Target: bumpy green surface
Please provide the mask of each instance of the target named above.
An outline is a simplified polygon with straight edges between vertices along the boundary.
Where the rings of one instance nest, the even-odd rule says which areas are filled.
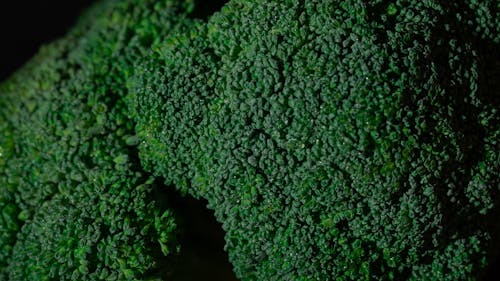
[[[134,94],[138,135],[145,142],[140,145],[140,156],[145,167],[182,191],[207,199],[226,232],[227,249],[238,277],[245,280],[456,280],[479,278],[490,259],[497,251],[500,155],[499,50],[499,9],[497,1],[291,1],[233,0],[205,23],[168,38],[139,74]]]
[[[398,0],[394,1],[330,0],[232,0],[207,20],[195,19],[195,1],[108,1],[90,11],[69,36],[47,47],[28,65],[0,88],[0,280],[108,280],[168,278],[174,270],[178,223],[155,182],[161,181],[197,198],[206,198],[226,232],[226,249],[238,277],[243,280],[471,280],[483,278],[488,265],[499,251],[500,165],[500,3],[494,0],[478,1]]]
[[[73,31],[63,39],[43,48],[33,60],[0,88],[0,280],[137,280],[168,276],[172,270],[170,261],[178,252],[176,241],[177,223],[174,215],[166,204],[167,198],[159,198],[152,178],[140,168],[136,150],[138,140],[125,103],[126,82],[134,71],[133,63],[144,55],[158,40],[174,30],[182,29],[185,20],[182,15],[189,7],[177,1],[130,1],[106,1],[92,8]]]

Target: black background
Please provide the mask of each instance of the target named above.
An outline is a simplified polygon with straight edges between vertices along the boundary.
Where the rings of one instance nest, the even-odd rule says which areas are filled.
[[[21,66],[37,52],[40,46],[64,35],[69,29],[75,21],[82,10],[89,6],[94,1],[88,0],[42,0],[34,1],[0,0],[0,81],[4,79]]]

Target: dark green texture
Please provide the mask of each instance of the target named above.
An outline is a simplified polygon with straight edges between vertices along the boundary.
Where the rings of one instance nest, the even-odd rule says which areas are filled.
[[[134,62],[141,58],[162,38],[174,30],[181,30],[187,21],[184,15],[193,5],[180,1],[107,1],[92,7],[65,38],[44,47],[32,61],[1,86],[0,115],[0,280],[149,280],[169,276],[173,270],[173,260],[178,252],[176,217],[166,203],[168,198],[161,198],[153,179],[141,169],[136,147],[138,140],[125,101],[127,81],[134,71]]]
[[[238,278],[248,280],[465,280],[482,278],[486,267],[498,251],[498,227],[500,151],[499,74],[499,7],[497,1],[360,1],[294,1],[232,0],[206,22],[195,25],[191,31],[178,33],[166,38],[139,71],[132,95],[143,167],[184,192],[207,199],[226,232],[226,247]]]
[[[109,0],[90,9],[70,34],[45,48],[31,62],[0,87],[0,280],[118,280],[183,279],[180,275],[191,272],[181,249],[182,223],[169,202],[172,190],[206,201],[225,231],[226,249],[237,276],[243,280],[474,280],[487,279],[486,273],[500,251],[500,176],[500,52],[500,6],[497,0],[401,0],[397,1],[327,0],[231,0],[217,13],[221,1]]]

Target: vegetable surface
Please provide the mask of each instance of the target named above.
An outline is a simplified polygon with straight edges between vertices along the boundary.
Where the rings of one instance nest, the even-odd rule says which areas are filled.
[[[480,277],[490,259],[497,253],[498,192],[500,163],[499,75],[499,9],[496,1],[280,1],[233,0],[204,24],[170,37],[161,44],[156,54],[139,72],[134,94],[138,135],[145,142],[139,146],[143,166],[180,190],[207,199],[226,232],[227,249],[238,276],[245,280],[405,280],[457,280]]]
[[[141,168],[136,149],[139,140],[134,131],[134,123],[130,118],[126,101],[126,85],[134,70],[133,63],[143,57],[158,40],[187,24],[186,14],[190,7],[179,1],[106,1],[90,9],[73,30],[66,37],[43,48],[32,61],[1,86],[0,113],[0,260],[0,280],[125,280],[150,279],[171,274],[173,261],[179,250],[177,240],[177,221],[165,198],[161,196],[153,178]]]
[[[179,266],[180,234],[178,215],[169,206],[166,189],[173,188],[183,194],[206,200],[225,230],[226,250],[240,280],[476,280],[488,278],[485,274],[499,252],[500,88],[500,22],[498,1],[382,0],[281,0],[230,0],[213,16],[199,8],[217,7],[219,1],[107,1],[94,6],[67,37],[45,47],[31,62],[0,87],[0,279],[23,280],[142,280],[171,278]]]

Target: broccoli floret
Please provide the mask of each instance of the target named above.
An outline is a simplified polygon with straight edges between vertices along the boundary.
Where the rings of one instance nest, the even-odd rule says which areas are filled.
[[[192,7],[189,1],[150,1],[129,0],[103,2],[90,9],[73,30],[64,38],[43,48],[36,58],[1,86],[0,117],[0,280],[138,280],[169,276],[173,270],[173,260],[179,252],[177,218],[167,203],[167,198],[160,198],[153,178],[140,167],[136,148],[138,141],[125,99],[127,81],[134,72],[134,62],[143,57],[161,39],[174,30],[181,30],[190,24],[186,14]]]
[[[481,277],[487,264],[498,251],[498,227],[500,148],[500,120],[498,91],[499,59],[498,1],[361,1],[295,1],[233,0],[206,22],[195,24],[190,31],[173,34],[161,43],[153,56],[138,70],[131,97],[138,135],[143,142],[140,146],[140,157],[144,168],[192,196],[206,198],[226,232],[226,247],[238,277],[244,280],[457,280]]]
[[[67,37],[44,48],[36,58],[0,87],[0,279],[23,280],[107,280],[175,278],[180,223],[161,190],[173,186],[181,193],[206,200],[225,230],[226,250],[240,280],[480,280],[500,249],[500,228],[496,226],[500,205],[500,99],[498,94],[500,25],[498,1],[366,0],[231,0],[219,11],[208,17],[197,1],[109,0],[92,8]]]

